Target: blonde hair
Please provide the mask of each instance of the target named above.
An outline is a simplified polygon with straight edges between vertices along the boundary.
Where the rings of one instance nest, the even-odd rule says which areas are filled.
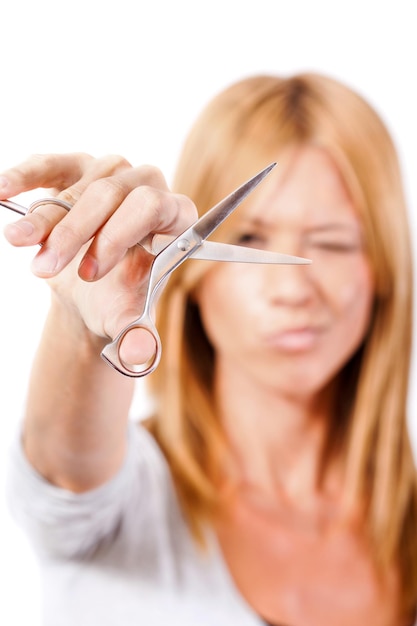
[[[344,459],[346,471],[346,496],[352,504],[359,503],[366,508],[366,524],[375,558],[387,568],[394,564],[400,572],[404,608],[415,608],[417,596],[417,508],[415,467],[408,433],[406,412],[412,333],[412,266],[406,209],[397,154],[389,133],[378,115],[361,96],[336,80],[315,74],[301,74],[292,77],[256,76],[243,79],[217,95],[197,119],[183,148],[174,183],[174,190],[192,197],[201,214],[237,185],[276,158],[288,146],[307,143],[322,147],[332,156],[338,166],[362,220],[376,286],[372,320],[363,344],[339,375],[339,403],[329,436],[329,453],[336,451]],[[184,509],[195,536],[201,539],[203,525],[217,503],[213,480],[225,449],[222,431],[212,398],[213,351],[205,335],[192,294],[200,271],[191,263],[186,263],[175,273],[161,298],[158,323],[165,349],[160,367],[151,377],[151,388],[157,400],[157,416],[151,427],[170,463]]]

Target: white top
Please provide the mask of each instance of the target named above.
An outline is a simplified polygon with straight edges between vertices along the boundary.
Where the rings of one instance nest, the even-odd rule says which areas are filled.
[[[129,428],[129,445],[125,463],[116,476],[106,484],[89,492],[77,494],[53,486],[35,472],[26,459],[19,442],[12,451],[8,483],[8,499],[12,514],[28,535],[39,557],[43,586],[44,626],[189,626],[260,626],[262,622],[239,594],[231,579],[214,536],[209,534],[209,549],[205,554],[194,543],[182,516],[165,459],[153,438],[142,426]]]
[[[194,543],[181,513],[167,463],[155,440],[143,427],[130,424],[128,434],[128,451],[123,467],[113,479],[101,487],[78,495],[51,485],[34,470],[25,457],[19,439],[13,447],[8,478],[7,495],[12,514],[28,535],[39,558],[43,587],[43,626],[257,626],[264,624],[239,593],[230,576],[214,534],[208,532],[208,550],[204,553]]]

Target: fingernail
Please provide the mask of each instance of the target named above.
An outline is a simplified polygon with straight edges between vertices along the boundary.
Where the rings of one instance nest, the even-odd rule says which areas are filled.
[[[9,183],[8,179],[4,176],[0,175],[0,191],[8,189],[7,188]]]
[[[39,252],[37,256],[33,259],[31,267],[35,273],[44,274],[49,274],[53,273],[56,269],[58,262],[58,257],[55,251],[51,249],[44,249]]]
[[[34,231],[34,227],[32,223],[24,220],[18,222],[12,223],[5,226],[5,231],[7,230],[8,234],[11,235],[15,234],[20,235],[22,234],[27,237],[31,235]]]
[[[86,254],[82,260],[79,267],[79,274],[83,280],[89,281],[94,280],[98,272],[98,264],[96,259],[89,254]]]

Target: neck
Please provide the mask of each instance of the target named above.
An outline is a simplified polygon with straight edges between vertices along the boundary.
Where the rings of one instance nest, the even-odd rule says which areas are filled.
[[[231,450],[231,467],[227,470],[233,483],[244,489],[255,490],[258,494],[262,493],[269,498],[279,490],[289,498],[298,500],[317,492],[322,464],[323,451],[330,421],[332,402],[332,392],[328,390],[313,397],[290,397],[278,389],[264,387],[258,383],[254,384],[252,379],[243,380],[233,372],[219,372],[216,378],[217,404]]]

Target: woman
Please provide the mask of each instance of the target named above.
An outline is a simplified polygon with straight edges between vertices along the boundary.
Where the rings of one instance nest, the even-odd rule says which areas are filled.
[[[382,121],[363,99],[344,85],[323,76],[308,74],[285,78],[261,75],[240,81],[218,95],[202,113],[185,144],[174,183],[176,194],[170,194],[160,173],[152,168],[133,168],[121,158],[95,160],[85,154],[35,158],[4,174],[4,197],[35,187],[51,187],[74,206],[67,215],[51,204],[5,230],[12,245],[44,244],[34,260],[34,273],[49,280],[52,291],[51,308],[32,373],[21,446],[16,448],[10,481],[10,504],[40,553],[47,591],[46,622],[51,624],[132,623],[270,624],[297,626],[413,624],[417,606],[416,477],[407,429],[406,408],[411,339],[411,257],[405,205],[396,153]],[[105,341],[138,315],[149,258],[135,243],[153,232],[180,233],[195,217],[193,201],[201,213],[274,159],[279,166],[216,232],[216,239],[312,258],[312,266],[259,266],[188,261],[174,273],[158,304],[158,320],[164,351],[160,366],[149,378],[156,413],[143,428],[126,428],[133,383],[107,367],[98,356]],[[144,334],[131,332],[122,344],[124,361],[140,362],[148,349]]]

